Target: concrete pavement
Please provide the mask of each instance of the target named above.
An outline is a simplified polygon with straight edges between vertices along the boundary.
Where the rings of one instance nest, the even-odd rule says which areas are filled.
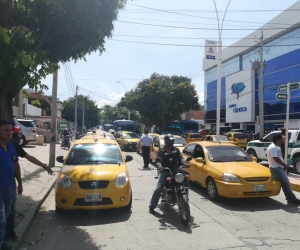
[[[144,171],[139,169],[142,165],[142,158],[135,153],[124,153],[134,155],[134,160],[128,164],[133,192],[133,206],[130,212],[120,209],[96,211],[71,211],[61,214],[55,214],[54,192],[51,193],[42,206],[38,215],[20,249],[32,250],[73,249],[102,249],[106,250],[115,249],[137,250],[168,249],[233,249],[250,250],[255,249],[259,250],[276,249],[299,249],[300,237],[298,233],[299,228],[300,212],[299,208],[294,206],[287,206],[283,193],[278,196],[270,198],[250,199],[225,199],[215,202],[208,200],[206,190],[192,183],[190,187],[190,202],[192,222],[190,227],[186,227],[181,221],[177,212],[160,203],[154,215],[148,213],[148,205],[157,181],[153,176],[157,175],[155,170]]]
[[[35,165],[24,158],[19,158],[19,161],[21,168],[23,184],[23,195],[17,195],[16,212],[17,210],[16,221],[16,226],[15,230],[17,234],[20,238],[19,242],[14,244],[14,249],[18,249],[19,246],[23,240],[25,235],[30,227],[36,215],[39,210],[40,206],[47,196],[51,190],[51,187],[55,181],[60,170],[59,163],[53,169],[54,172],[52,176],[47,173],[44,169],[39,166]],[[42,146],[37,146],[29,145],[23,148],[28,154],[32,155],[42,162],[48,164],[49,162],[49,143]],[[66,150],[60,149],[60,145],[57,145],[56,150],[57,155],[65,154]],[[12,242],[7,242],[8,244],[13,245]]]

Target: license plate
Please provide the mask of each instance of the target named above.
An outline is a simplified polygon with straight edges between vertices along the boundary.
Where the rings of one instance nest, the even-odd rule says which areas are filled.
[[[266,185],[254,185],[253,188],[254,193],[255,192],[259,192],[266,191]]]
[[[95,202],[102,201],[102,195],[100,194],[85,194],[85,202]]]

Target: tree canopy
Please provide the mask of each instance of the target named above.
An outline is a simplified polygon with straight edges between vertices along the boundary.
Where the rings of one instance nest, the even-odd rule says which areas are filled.
[[[77,118],[77,124],[79,128],[82,128],[83,116],[83,105],[85,108],[85,126],[88,128],[94,127],[99,125],[100,123],[100,110],[97,105],[95,101],[91,100],[89,96],[78,95]],[[62,118],[66,119],[68,121],[75,121],[75,99],[76,98],[72,97],[67,100],[63,102]]]
[[[55,71],[59,62],[65,62],[71,60],[85,59],[84,56],[94,51],[100,51],[100,54],[104,49],[104,41],[105,37],[110,37],[113,29],[113,21],[117,19],[118,10],[124,7],[126,0],[86,0],[82,1],[66,0],[40,0],[36,1],[28,0],[0,0],[0,86],[1,90],[0,95],[0,119],[11,119],[12,113],[12,99],[22,87],[28,84],[30,88],[47,87],[40,82],[46,75]]]
[[[191,82],[191,79],[183,76],[179,76],[175,75],[171,76],[161,75],[154,73],[149,78],[139,82],[136,88],[125,94],[125,95],[118,104],[119,107],[124,107],[133,110],[137,110],[141,117],[141,122],[148,126],[156,125],[156,126],[161,128],[167,125],[172,121],[177,120],[181,120],[181,114],[192,109],[193,110],[200,110],[199,100],[194,86]]]
[[[121,120],[123,119],[127,120],[128,118],[128,109],[127,109],[123,107],[106,105],[101,108],[101,123],[104,124],[113,124],[111,123],[115,120]],[[140,118],[137,112],[135,111],[131,111],[130,114],[130,120],[132,120],[137,123],[140,121]]]

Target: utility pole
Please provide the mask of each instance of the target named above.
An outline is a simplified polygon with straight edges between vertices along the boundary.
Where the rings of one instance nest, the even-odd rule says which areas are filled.
[[[50,150],[49,157],[49,166],[54,167],[55,165],[55,149],[56,145],[57,121],[57,87],[58,75],[58,71],[56,70],[53,75],[52,97],[51,106],[51,114],[52,118],[51,131]]]
[[[260,45],[260,67],[259,72],[260,76],[259,81],[259,120],[260,128],[259,132],[260,138],[262,138],[264,134],[264,101],[263,76],[264,69],[265,65],[263,61],[263,31],[261,32]]]
[[[75,100],[75,133],[77,133],[77,110],[78,102],[77,98],[78,90],[78,85],[76,85],[76,89]]]
[[[85,102],[83,99],[83,114],[82,127],[82,133],[85,127],[84,123],[85,115]]]

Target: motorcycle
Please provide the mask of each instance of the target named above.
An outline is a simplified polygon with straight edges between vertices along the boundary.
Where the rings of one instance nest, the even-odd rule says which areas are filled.
[[[188,199],[188,187],[183,186],[187,178],[189,180],[189,173],[183,170],[183,168],[187,168],[190,166],[184,165],[172,172],[169,168],[164,168],[160,171],[167,171],[171,174],[166,179],[164,187],[161,194],[161,199],[168,207],[172,207],[177,204],[180,216],[185,225],[189,225],[190,221],[190,209]],[[190,157],[185,160],[189,161],[193,158]]]
[[[71,136],[67,135],[65,136],[64,137],[63,144],[64,148],[65,148],[69,149],[70,147],[70,137]]]

